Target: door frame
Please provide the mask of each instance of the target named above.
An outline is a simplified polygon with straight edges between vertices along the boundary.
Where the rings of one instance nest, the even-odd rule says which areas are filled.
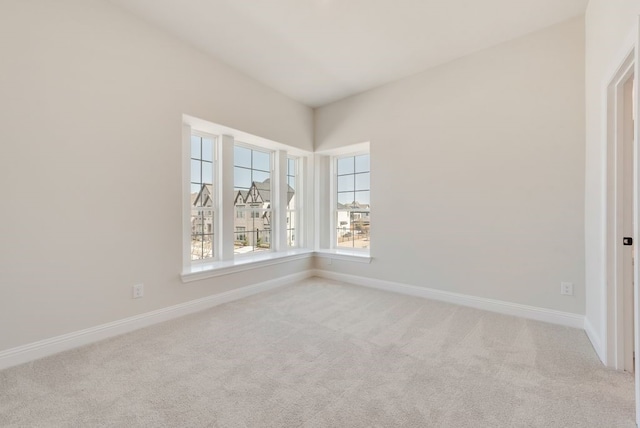
[[[608,366],[620,370],[624,370],[624,334],[625,330],[624,321],[624,266],[622,238],[624,234],[623,208],[624,194],[622,184],[624,180],[623,173],[623,156],[625,139],[624,126],[624,88],[629,79],[634,76],[636,65],[636,54],[634,46],[627,55],[607,87],[607,197],[607,237],[606,241],[607,255],[607,319],[606,362]],[[634,139],[634,182],[637,183],[637,145]],[[633,222],[634,233],[633,238],[637,243],[637,217]],[[636,183],[632,206],[636,208],[638,187]],[[634,212],[637,216],[637,208]]]
[[[621,247],[622,218],[616,215],[622,213],[617,204],[622,202],[621,195],[617,191],[616,180],[620,180],[622,168],[620,154],[623,147],[624,127],[620,126],[620,109],[624,107],[624,85],[632,74],[636,77],[636,84],[633,90],[634,113],[633,174],[634,191],[633,196],[633,240],[638,243],[640,223],[640,184],[639,180],[640,152],[638,148],[640,135],[640,120],[638,120],[638,111],[640,105],[640,18],[638,16],[636,25],[626,44],[617,67],[609,74],[610,78],[603,86],[605,103],[604,108],[606,115],[603,119],[605,127],[604,138],[606,142],[605,184],[606,204],[604,213],[606,220],[604,253],[606,270],[605,278],[606,287],[604,296],[605,324],[602,361],[609,367],[624,368],[624,333],[619,326],[624,325],[623,303],[622,257],[617,257],[615,249]],[[639,291],[640,273],[640,263],[635,263],[633,270],[634,294],[633,304],[634,350],[639,357],[635,359],[635,384],[636,424],[640,425],[640,299]]]

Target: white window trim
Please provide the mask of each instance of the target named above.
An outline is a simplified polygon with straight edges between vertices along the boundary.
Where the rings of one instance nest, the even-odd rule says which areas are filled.
[[[261,252],[253,258],[238,258],[233,260],[212,262],[200,264],[192,266],[190,270],[181,274],[182,283],[187,283],[201,280],[209,278],[217,277],[259,268],[315,257],[352,262],[368,264],[372,263],[372,258],[367,254],[360,251],[340,250],[318,250],[314,251],[307,248],[298,248],[287,251],[275,252]]]
[[[295,250],[276,252],[261,252],[252,257],[239,257],[232,260],[212,262],[201,264],[191,266],[190,270],[182,273],[181,276],[182,282],[187,283],[209,278],[227,275],[248,270],[309,258],[313,256],[314,252],[308,249],[297,249]]]
[[[372,259],[368,251],[362,251],[362,249],[344,249],[331,249],[315,250],[314,255],[320,258],[349,261],[354,262],[369,264],[371,263]]]

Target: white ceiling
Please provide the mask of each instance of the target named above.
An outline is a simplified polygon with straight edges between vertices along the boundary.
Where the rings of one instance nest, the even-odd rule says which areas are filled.
[[[109,0],[154,23],[242,72],[311,107],[316,107],[422,71],[428,68],[543,28],[584,13],[589,0]]]

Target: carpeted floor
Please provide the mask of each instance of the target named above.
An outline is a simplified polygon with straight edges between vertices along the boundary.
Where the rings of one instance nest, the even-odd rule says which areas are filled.
[[[288,287],[218,307],[200,313],[0,372],[0,427],[14,427],[368,427],[635,427],[633,376],[603,368],[583,331],[313,278]]]

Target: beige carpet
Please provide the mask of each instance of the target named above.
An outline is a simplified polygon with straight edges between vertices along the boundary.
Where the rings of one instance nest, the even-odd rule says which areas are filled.
[[[314,278],[294,285],[38,361],[0,372],[0,427],[273,427],[635,427],[633,380],[631,375],[603,368],[582,331]]]

